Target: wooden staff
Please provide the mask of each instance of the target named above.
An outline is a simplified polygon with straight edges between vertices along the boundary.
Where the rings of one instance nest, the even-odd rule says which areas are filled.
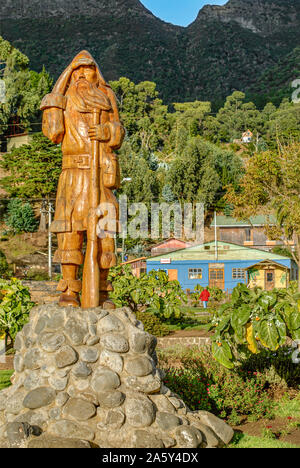
[[[103,145],[96,140],[92,140],[92,151],[90,168],[89,193],[89,207],[87,225],[87,245],[84,264],[83,275],[81,304],[82,308],[92,308],[100,306],[100,269],[98,261],[98,239],[96,231],[98,220],[98,215],[95,213],[100,202],[100,165],[102,146]],[[100,125],[100,111],[95,109],[93,113],[93,125]]]

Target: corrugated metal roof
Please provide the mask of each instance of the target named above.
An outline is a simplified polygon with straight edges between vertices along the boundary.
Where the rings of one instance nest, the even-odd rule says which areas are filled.
[[[232,217],[223,215],[219,215],[215,218],[217,218],[217,227],[244,227],[259,226],[263,226],[270,223],[275,225],[276,219],[274,216],[268,216],[260,215],[251,217],[249,218],[251,219],[247,220],[240,221]],[[213,220],[210,227],[214,227],[214,222]]]
[[[244,247],[240,245],[218,241],[218,261],[235,260],[262,260],[266,259],[273,260],[290,260],[290,258],[269,252],[253,248]],[[174,261],[187,261],[192,260],[215,261],[215,242],[213,241],[208,243],[197,245],[166,254],[153,257],[147,259],[147,262],[160,262],[161,259],[170,259]]]

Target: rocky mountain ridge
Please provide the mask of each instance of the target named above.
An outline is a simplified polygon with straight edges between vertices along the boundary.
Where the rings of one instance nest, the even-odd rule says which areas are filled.
[[[223,6],[208,5],[201,9],[195,21],[185,28],[167,23],[154,16],[139,0],[88,0],[84,2],[76,0],[2,0],[0,7],[0,35],[10,41],[30,58],[32,68],[39,70],[44,66],[56,78],[76,53],[82,49],[88,49],[96,58],[107,80],[117,79],[121,76],[126,76],[136,82],[146,80],[156,82],[163,98],[169,102],[199,99],[221,100],[236,89],[246,91],[259,81],[261,75],[267,70],[275,67],[280,60],[289,54],[300,44],[300,0],[230,0]]]

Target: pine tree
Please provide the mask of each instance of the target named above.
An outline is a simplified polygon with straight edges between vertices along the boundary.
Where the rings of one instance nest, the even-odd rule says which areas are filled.
[[[28,202],[24,203],[19,199],[12,199],[8,204],[7,210],[7,214],[5,218],[5,222],[14,232],[16,234],[23,232],[32,232],[36,231],[38,223],[35,217],[34,212],[31,206]]]

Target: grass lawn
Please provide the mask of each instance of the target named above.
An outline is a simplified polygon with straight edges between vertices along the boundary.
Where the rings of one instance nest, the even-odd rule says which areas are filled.
[[[236,434],[232,442],[227,448],[300,448],[300,445],[296,445],[285,442],[282,442],[274,439],[252,436],[245,434]]]
[[[3,370],[5,371],[0,371],[0,390],[2,390],[7,387],[11,385],[10,378],[12,375],[14,371],[12,370]]]

